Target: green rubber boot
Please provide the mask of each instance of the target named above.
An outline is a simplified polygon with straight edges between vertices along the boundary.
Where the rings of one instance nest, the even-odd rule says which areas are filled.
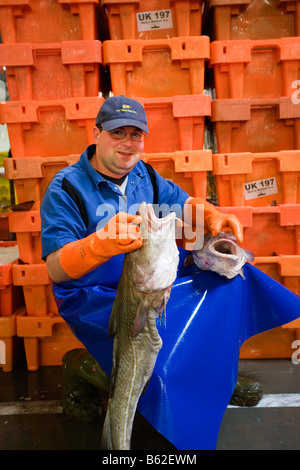
[[[263,386],[259,383],[253,380],[248,378],[238,377],[237,383],[229,404],[231,405],[243,407],[252,407],[258,404],[262,397],[264,393]]]
[[[69,419],[74,419],[83,423],[88,424],[96,420],[101,416],[103,405],[101,397],[101,392],[108,392],[110,385],[110,378],[99,365],[86,349],[73,349],[65,354],[63,358],[64,380],[63,410]]]

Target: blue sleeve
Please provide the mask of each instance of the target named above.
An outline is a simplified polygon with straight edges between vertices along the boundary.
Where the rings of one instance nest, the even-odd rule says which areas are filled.
[[[70,196],[62,188],[62,179],[58,177],[52,180],[47,189],[43,198],[40,211],[41,217],[41,233],[42,259],[46,259],[47,255],[62,247],[67,243],[86,237],[86,227],[76,204]]]

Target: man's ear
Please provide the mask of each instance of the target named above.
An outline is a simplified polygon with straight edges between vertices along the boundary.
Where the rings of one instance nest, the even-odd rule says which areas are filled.
[[[96,145],[98,144],[98,140],[100,135],[100,131],[98,127],[95,126],[93,129],[93,131],[94,141]]]

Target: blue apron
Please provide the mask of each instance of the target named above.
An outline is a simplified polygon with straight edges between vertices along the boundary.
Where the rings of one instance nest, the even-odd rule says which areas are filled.
[[[138,411],[164,436],[179,450],[212,450],[216,449],[219,430],[226,408],[234,390],[237,379],[240,347],[249,337],[290,322],[300,317],[300,298],[252,265],[244,265],[245,281],[239,275],[231,281],[212,272],[201,272],[194,266],[185,269],[182,262],[188,252],[180,250],[180,264],[177,278],[173,286],[167,308],[167,317],[166,326],[158,320],[157,325],[159,333],[163,341],[163,346],[158,355],[154,371],[146,392],[139,400]],[[66,321],[74,333],[109,375],[111,374],[113,341],[108,336],[108,327],[109,317],[116,293],[116,288],[96,284],[96,279],[92,287],[70,288],[66,283],[59,285],[54,284],[53,288],[60,314]],[[107,276],[111,278],[114,271],[119,274],[122,260],[116,257],[116,271],[113,270],[113,263],[107,266]]]

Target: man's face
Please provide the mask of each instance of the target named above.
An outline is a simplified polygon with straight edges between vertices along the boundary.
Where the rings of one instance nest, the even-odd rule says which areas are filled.
[[[90,161],[96,170],[109,176],[119,178],[123,176],[133,169],[141,157],[144,147],[144,141],[138,142],[132,139],[131,133],[135,131],[142,133],[139,129],[133,126],[125,126],[110,132],[103,130],[101,131],[97,128],[94,129],[94,135],[96,147],[96,152],[94,156]],[[124,131],[127,133],[126,137],[122,139],[118,139],[112,136],[116,130]]]

